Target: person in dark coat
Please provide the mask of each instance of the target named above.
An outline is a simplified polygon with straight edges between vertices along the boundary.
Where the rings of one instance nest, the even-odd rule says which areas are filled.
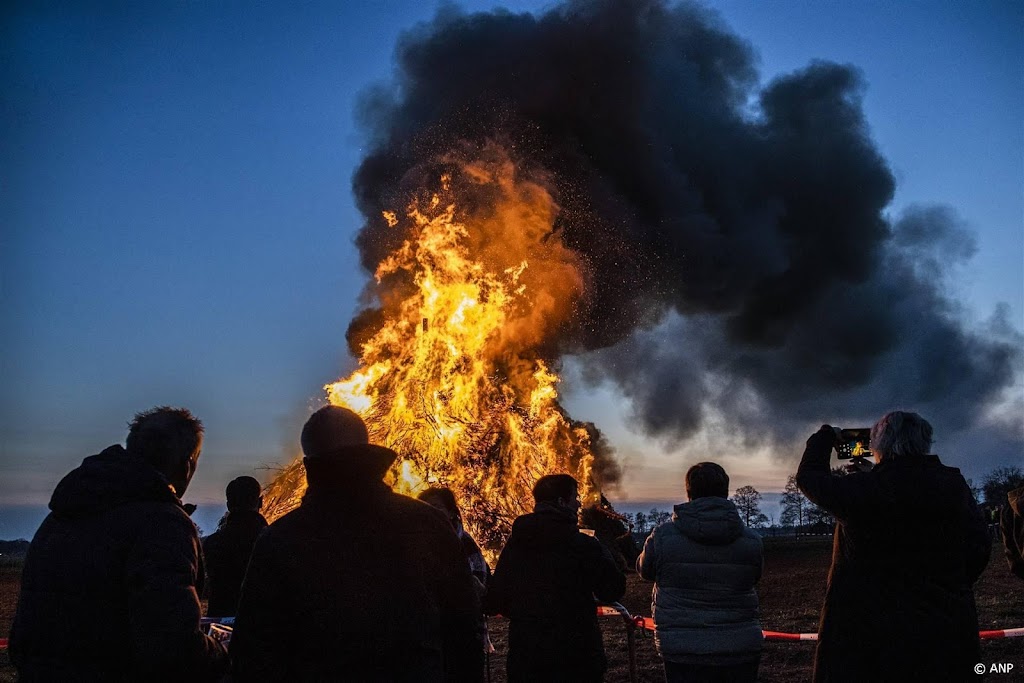
[[[1001,534],[1006,558],[1012,573],[1019,578],[1024,579],[1024,486],[1010,491],[1007,495],[1008,503],[1003,506],[1000,523]]]
[[[457,502],[453,493],[450,489],[442,487],[431,487],[421,492],[417,499],[430,505],[442,513],[450,523],[458,538],[475,584],[478,595],[482,598],[486,593],[491,571],[477,543],[465,529]],[[489,639],[485,616],[481,610],[478,617],[477,628],[478,636],[482,650],[486,653],[494,651]]]
[[[619,600],[625,592],[625,576],[617,568],[608,550],[596,539],[579,532],[577,519],[580,507],[577,482],[567,474],[542,476],[533,489],[535,511],[517,518],[496,566],[485,602],[488,614],[502,614],[510,620],[507,665],[508,680],[513,683],[540,681],[602,681],[606,666],[601,633],[597,622],[595,598],[603,603]]]
[[[763,569],[763,546],[760,536],[744,526],[734,502],[728,500],[729,478],[722,466],[712,462],[702,462],[690,468],[684,481],[689,502],[675,505],[672,521],[658,526],[648,537],[637,563],[637,570],[642,578],[655,582],[652,607],[655,626],[655,643],[664,661],[667,683],[694,681],[743,683],[756,681],[763,640],[756,587]]]
[[[942,465],[937,456],[929,454],[933,427],[916,413],[895,411],[884,415],[871,430],[870,448],[878,464],[870,471],[834,477],[829,470],[830,453],[837,441],[836,430],[826,424],[808,439],[796,482],[807,498],[837,518],[832,561],[821,618],[814,670],[814,681],[961,681],[974,678],[973,668],[981,659],[973,586],[988,562],[992,546],[985,521],[963,476],[957,469]]]
[[[370,444],[365,424],[355,412],[330,405],[315,412],[303,427],[301,439],[308,488],[299,507],[271,524],[257,539],[243,585],[232,637],[233,681],[414,681],[418,683],[483,680],[483,654],[475,634],[480,605],[461,546],[445,518],[429,505],[391,491],[382,479],[398,456],[388,448]]]
[[[216,681],[227,670],[227,656],[222,646],[200,630],[201,607],[197,592],[204,581],[198,532],[179,501],[195,470],[202,443],[202,424],[186,410],[161,407],[134,416],[125,446],[115,445],[86,459],[59,482],[51,498],[50,512],[33,538],[23,568],[20,594],[10,637],[10,655],[22,681]]]
[[[268,524],[260,512],[262,501],[260,483],[252,476],[241,476],[232,480],[226,488],[227,513],[220,523],[217,531],[202,540],[209,588],[207,617],[226,617],[235,615],[241,586],[256,538]]]

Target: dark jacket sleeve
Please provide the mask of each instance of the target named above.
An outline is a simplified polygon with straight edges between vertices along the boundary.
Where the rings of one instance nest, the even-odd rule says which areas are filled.
[[[606,546],[595,539],[587,539],[597,546],[597,555],[593,567],[594,573],[593,594],[600,602],[614,602],[620,600],[625,593],[626,584],[625,575],[618,568],[610,552]]]
[[[482,643],[478,637],[478,624],[480,620],[481,606],[474,580],[459,541],[445,528],[436,535],[436,546],[441,564],[440,571],[443,577],[441,608],[442,645],[444,654],[445,680],[451,682],[481,682],[484,675],[484,656]]]
[[[518,551],[516,537],[513,532],[499,556],[498,561],[488,585],[488,589],[484,599],[484,612],[489,615],[508,615],[508,608],[510,597],[511,576],[516,570]]]
[[[232,683],[242,683],[246,681],[275,681],[288,680],[292,653],[296,650],[290,645],[295,624],[288,624],[289,598],[285,584],[287,573],[275,566],[273,539],[263,536],[256,542],[242,587],[231,641],[232,671]]]
[[[228,663],[227,655],[222,645],[202,632],[200,625],[201,605],[195,586],[200,582],[199,541],[195,527],[182,510],[163,504],[155,511],[153,519],[147,519],[147,530],[131,548],[126,559],[125,572],[129,597],[129,608],[133,656],[148,680],[217,680],[227,671]]]
[[[967,483],[963,481],[962,488],[968,522],[966,537],[967,569],[969,580],[973,583],[977,581],[987,566],[991,556],[992,542],[988,526]]]
[[[860,497],[856,489],[855,480],[859,475],[849,475],[845,477],[839,477],[832,475],[830,467],[831,451],[836,439],[831,427],[824,427],[809,438],[796,475],[796,481],[799,488],[810,501],[833,515],[838,519],[848,519],[850,513],[858,504]]]

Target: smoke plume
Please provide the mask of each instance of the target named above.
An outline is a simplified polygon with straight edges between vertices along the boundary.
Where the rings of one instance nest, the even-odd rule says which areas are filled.
[[[897,406],[920,410],[946,432],[975,426],[1022,372],[1021,335],[997,315],[982,330],[966,324],[947,275],[974,253],[974,239],[949,209],[916,206],[893,220],[884,212],[894,194],[895,178],[870,136],[861,106],[862,78],[853,66],[821,62],[761,85],[753,49],[701,6],[647,0],[591,0],[563,3],[539,16],[496,12],[467,15],[451,7],[401,37],[395,81],[368,92],[359,113],[371,144],[352,184],[366,222],[357,239],[363,266],[372,273],[403,241],[383,216],[451,170],[453,155],[466,159],[499,147],[515,163],[515,174],[545,187],[558,207],[551,235],[573,253],[584,282],[569,311],[530,343],[548,360],[584,353],[592,381],[614,381],[631,402],[639,425],[651,435],[682,441],[695,434],[714,412],[743,429],[751,439],[791,440],[799,429],[829,416],[872,417]],[[366,309],[353,322],[347,335],[354,352],[374,332],[400,280],[371,281],[365,294]]]

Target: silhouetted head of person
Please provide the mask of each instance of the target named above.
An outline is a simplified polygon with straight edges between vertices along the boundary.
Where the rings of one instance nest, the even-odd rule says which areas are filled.
[[[203,424],[187,409],[161,406],[136,414],[129,424],[129,431],[126,441],[126,451],[131,455],[142,458],[163,475],[171,485],[179,498],[183,495],[195,471],[202,446],[203,434]]]
[[[729,484],[729,477],[724,468],[713,462],[701,462],[691,467],[687,472],[685,478],[685,485],[687,497],[690,501],[705,497],[715,497],[728,498]]]
[[[259,511],[262,504],[261,486],[257,480],[250,476],[241,476],[231,480],[225,490],[228,512],[240,511]]]
[[[442,487],[432,487],[420,493],[417,497],[419,500],[426,503],[436,508],[444,513],[456,528],[460,524],[462,520],[460,511],[453,493],[450,489]]]
[[[578,512],[581,506],[581,502],[578,493],[578,483],[573,477],[567,474],[555,474],[541,477],[536,483],[532,492],[536,505],[547,503],[563,509]]]
[[[312,488],[327,484],[356,483],[382,479],[397,458],[397,454],[391,449],[370,443],[367,427],[359,415],[348,409],[336,406],[327,406],[316,411],[306,422],[301,433],[301,445],[304,455],[303,463],[306,471],[308,485]]]
[[[933,429],[930,423],[918,414],[910,412],[893,411],[886,414],[872,427],[870,437],[870,449],[879,463],[886,461],[892,462],[896,461],[919,460],[929,453],[932,445]]]

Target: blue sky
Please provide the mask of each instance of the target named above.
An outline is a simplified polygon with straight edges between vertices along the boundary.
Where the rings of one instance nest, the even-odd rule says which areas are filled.
[[[157,404],[188,405],[205,421],[209,435],[190,498],[217,502],[228,479],[294,454],[299,426],[322,395],[321,386],[354,368],[343,339],[363,281],[351,239],[362,222],[350,199],[349,179],[364,150],[352,112],[360,90],[391,75],[391,53],[399,32],[431,17],[435,8],[419,1],[371,1],[343,3],[33,3],[5,10],[0,47],[0,169],[2,363],[0,390],[0,504],[44,503],[58,479],[85,456],[122,439],[132,413]],[[875,139],[899,182],[892,212],[919,201],[952,205],[978,236],[979,253],[960,274],[959,289],[968,317],[982,321],[1003,301],[1017,329],[1024,329],[1024,7],[1014,2],[850,3],[726,2],[711,5],[760,54],[762,81],[822,58],[859,66],[867,84],[864,106]],[[671,447],[631,434],[613,394],[574,387],[570,375],[563,387],[571,413],[606,428],[627,464],[623,498],[673,498],[686,465]],[[774,458],[730,460],[734,484],[780,490],[789,471]],[[551,3],[513,2],[502,5],[516,11],[539,10]],[[465,9],[489,9],[498,3],[470,2]]]

